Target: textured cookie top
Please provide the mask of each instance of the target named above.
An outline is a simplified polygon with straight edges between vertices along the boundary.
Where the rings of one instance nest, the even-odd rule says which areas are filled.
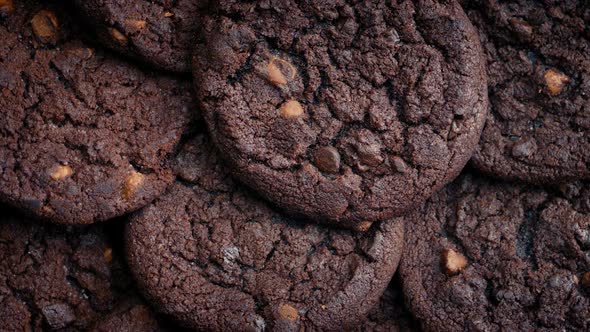
[[[361,324],[357,331],[368,332],[405,332],[420,331],[416,322],[412,319],[411,315],[405,307],[403,300],[402,292],[399,280],[396,275],[387,289],[382,295],[378,305],[370,312],[366,321]]]
[[[536,183],[543,182],[560,183],[568,179],[590,178],[590,74],[590,6],[586,0],[542,1],[515,1],[477,0],[466,2],[466,10],[479,31],[488,62],[490,105],[490,114],[474,159],[475,165],[486,172],[508,179],[519,179]]]
[[[162,192],[173,180],[172,171],[166,166],[167,155],[173,151],[187,125],[190,112],[194,108],[188,82],[144,72],[107,54],[95,50],[70,36],[78,28],[70,23],[70,15],[59,9],[31,1],[18,1],[0,19],[0,110],[0,200],[30,211],[58,223],[85,224],[108,219],[134,210],[146,204]]]
[[[378,223],[365,233],[332,229],[286,218],[255,197],[253,193],[235,184],[219,161],[214,150],[204,136],[200,136],[187,144],[179,156],[178,170],[181,180],[171,187],[168,192],[133,217],[126,231],[128,261],[141,289],[155,307],[191,328],[210,330],[275,330],[279,331],[330,330],[337,328],[350,328],[355,324],[359,324],[379,299],[395,270],[400,257],[403,240],[403,226],[399,223]]]
[[[243,2],[221,1],[215,15],[205,23],[205,45],[197,45],[193,63],[198,92],[214,142],[229,161],[234,172],[241,180],[284,209],[304,215],[316,220],[357,227],[363,222],[385,219],[403,212],[421,201],[456,176],[472,153],[483,125],[487,104],[484,63],[475,31],[456,2],[420,1],[391,2],[385,1],[315,1]]]
[[[569,187],[569,201],[560,194],[516,184],[496,183],[470,176],[464,176],[432,198],[417,212],[407,217],[406,248],[400,270],[407,302],[411,310],[429,331],[475,330],[480,331],[530,331],[545,330],[586,331],[590,328],[590,212],[588,184]]]
[[[55,226],[48,224],[31,223],[29,219],[20,216],[12,215],[3,209],[3,215],[0,219],[0,320],[2,324],[2,330],[11,331],[43,330],[62,331],[113,331],[113,322],[118,322],[117,328],[133,327],[133,331],[156,331],[159,327],[153,315],[141,302],[130,286],[131,282],[123,260],[105,229],[101,227],[78,229]]]
[[[194,43],[194,39],[200,28],[200,13],[209,0],[74,0],[75,5],[80,9],[89,23],[95,30],[100,41],[107,46],[120,52],[162,69],[179,72],[189,72],[192,47]]]

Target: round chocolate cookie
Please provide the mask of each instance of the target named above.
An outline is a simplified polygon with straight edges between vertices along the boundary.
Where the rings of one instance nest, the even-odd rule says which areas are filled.
[[[198,45],[193,61],[195,81],[208,84],[197,84],[198,94],[213,139],[239,179],[285,210],[323,222],[335,222],[346,227],[353,227],[401,214],[422,201],[456,177],[475,149],[486,115],[487,103],[485,66],[476,32],[456,1],[417,0],[400,2],[382,1],[281,1],[270,6],[267,1],[249,2],[220,1],[217,16],[204,20],[205,45]]]
[[[479,146],[473,158],[474,166],[489,174],[512,180],[517,179],[534,183],[559,183],[574,179],[590,179],[590,72],[590,3],[586,0],[541,1],[533,0],[505,1],[489,0],[465,1],[465,8],[479,32],[488,62],[490,112]]]
[[[175,318],[185,326],[195,329],[222,331],[285,331],[349,329],[360,323],[378,301],[396,269],[400,257],[403,240],[403,225],[399,223],[376,223],[364,233],[330,228],[287,218],[271,208],[250,191],[235,184],[217,158],[215,151],[204,136],[198,136],[185,146],[178,158],[179,182],[170,187],[167,193],[133,216],[126,231],[127,258],[131,269],[146,298],[160,311]]]
[[[378,305],[370,312],[366,321],[361,324],[357,331],[362,332],[406,332],[419,331],[419,328],[405,307],[400,284],[397,275],[382,296]]]
[[[569,200],[558,194],[519,184],[496,183],[467,174],[433,197],[416,212],[406,217],[406,247],[400,267],[404,293],[409,308],[427,331],[590,331],[590,210],[586,204],[590,198],[572,195]]]
[[[209,0],[75,0],[75,4],[96,31],[96,35],[103,44],[121,53],[138,59],[161,69],[178,72],[190,72],[191,64],[191,55],[194,39],[200,27],[200,12],[206,7]]]
[[[164,191],[175,178],[166,162],[168,155],[172,153],[186,128],[193,105],[190,84],[185,81],[141,71],[127,63],[89,47],[70,35],[78,29],[61,8],[30,1],[8,2],[13,5],[0,17],[0,107],[0,201],[6,202],[58,223],[85,224],[109,219],[137,209],[147,204]]]
[[[57,226],[45,223],[34,223],[24,217],[2,210],[0,221],[0,314],[1,330],[6,331],[143,331],[149,332],[161,330],[154,315],[142,302],[132,286],[128,271],[120,254],[104,227],[78,228]]]

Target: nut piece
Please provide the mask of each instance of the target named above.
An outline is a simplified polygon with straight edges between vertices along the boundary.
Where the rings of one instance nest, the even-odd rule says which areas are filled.
[[[368,231],[371,227],[373,223],[374,222],[368,221],[362,221],[362,222],[355,226],[354,228],[355,230],[360,232],[364,232]]]
[[[52,167],[49,174],[52,179],[57,181],[58,180],[62,180],[69,177],[73,174],[73,170],[70,166],[66,165],[57,165],[53,167]]]
[[[122,32],[115,28],[110,28],[109,30],[112,37],[118,42],[123,45],[125,45],[128,43],[128,39]]]
[[[34,34],[40,42],[45,43],[50,43],[55,44],[59,39],[59,22],[56,16],[53,12],[46,10],[42,10],[35,14],[32,19],[31,23]]]
[[[15,8],[12,0],[0,0],[0,14],[9,14],[13,12],[14,12]]]
[[[340,161],[341,159],[337,149],[333,147],[322,147],[315,151],[314,156],[314,163],[317,168],[324,172],[333,174],[338,172],[340,168]]]
[[[464,269],[467,265],[467,261],[465,257],[461,254],[451,249],[444,249],[441,254],[441,261],[442,267],[445,273],[450,276],[458,273]]]
[[[124,183],[123,190],[123,195],[126,200],[127,200],[131,199],[138,188],[143,184],[145,180],[145,176],[137,171],[133,171],[126,179]]]
[[[282,104],[280,108],[280,113],[283,118],[297,118],[301,117],[304,112],[304,110],[302,106],[298,101],[294,100],[289,100]]]
[[[547,88],[550,95],[555,96],[559,95],[562,91],[565,86],[569,81],[569,77],[562,73],[553,69],[550,69],[545,72],[544,77]]]
[[[582,277],[582,285],[587,288],[590,288],[590,272],[585,272]]]
[[[168,18],[169,17],[171,17],[175,15],[171,12],[166,12],[165,11],[164,16]]]
[[[106,248],[103,254],[103,255],[105,259],[108,263],[112,262],[113,256],[112,252],[112,248]]]
[[[278,310],[279,315],[282,319],[286,319],[292,321],[294,321],[298,319],[299,315],[298,310],[293,307],[287,304],[281,304]]]
[[[144,20],[138,20],[128,19],[124,21],[127,25],[132,27],[137,30],[142,30],[147,24],[148,23]]]
[[[292,64],[285,60],[273,57],[270,61],[267,67],[267,79],[273,84],[277,86],[285,85],[289,82],[286,76],[285,78],[284,72],[286,71],[290,72],[288,73],[289,79],[294,79],[296,75],[296,70]]]

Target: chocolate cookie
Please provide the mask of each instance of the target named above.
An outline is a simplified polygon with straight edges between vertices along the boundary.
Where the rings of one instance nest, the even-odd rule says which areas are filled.
[[[535,183],[561,183],[569,179],[590,179],[590,71],[590,6],[587,0],[540,1],[530,0],[512,1],[476,0],[465,2],[465,7],[479,32],[488,62],[490,111],[480,144],[473,158],[476,167],[487,173],[507,179],[518,179]]]
[[[104,227],[80,228],[65,227],[48,224],[33,223],[29,219],[3,210],[3,214],[0,218],[0,320],[2,331],[40,331],[44,330],[61,331],[156,331],[161,330],[154,315],[143,303],[134,291],[120,252],[116,250]]]
[[[367,319],[358,329],[358,331],[365,332],[406,332],[419,331],[419,328],[405,307],[403,300],[401,288],[398,278],[396,276],[387,289],[381,297],[379,304],[373,308]]]
[[[85,224],[108,219],[140,208],[164,191],[174,178],[166,162],[168,154],[172,153],[187,125],[190,112],[194,108],[189,82],[141,71],[131,65],[103,52],[91,48],[70,35],[79,29],[61,8],[31,1],[10,2],[11,6],[0,19],[0,108],[0,200],[22,208],[58,223]]]
[[[419,210],[406,218],[406,248],[400,268],[404,292],[409,308],[427,331],[588,331],[590,327],[590,210],[581,203],[590,201],[590,196],[565,199],[559,194],[519,184],[498,183],[468,175],[461,178],[433,197]]]
[[[485,69],[476,32],[456,1],[345,1],[281,1],[277,3],[220,1],[216,17],[205,20],[204,31],[206,44],[197,46],[193,61],[195,81],[208,84],[197,84],[198,96],[215,143],[230,163],[234,174],[269,200],[286,210],[323,222],[336,222],[349,228],[399,215],[422,201],[457,176],[476,146],[486,114],[487,104]]]
[[[191,52],[195,37],[200,27],[200,13],[210,0],[124,0],[74,0],[75,4],[95,29],[99,40],[108,47],[162,69],[178,72],[189,72],[191,67]]]
[[[349,329],[361,321],[378,301],[397,267],[403,240],[403,226],[399,223],[376,223],[365,233],[333,229],[288,218],[274,210],[248,190],[235,184],[217,158],[216,153],[204,136],[199,136],[185,146],[178,159],[179,181],[170,188],[167,193],[132,217],[126,232],[126,244],[128,261],[139,285],[148,299],[156,308],[190,328],[220,331],[268,330],[285,331]]]

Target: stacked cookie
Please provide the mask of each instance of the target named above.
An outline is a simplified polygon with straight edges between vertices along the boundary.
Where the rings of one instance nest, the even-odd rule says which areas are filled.
[[[0,0],[0,203],[0,330],[37,330],[163,331],[180,329],[226,331],[322,331],[326,330],[403,331],[590,330],[590,23],[590,4],[583,0],[547,1],[450,0],[377,1],[100,1]]]

